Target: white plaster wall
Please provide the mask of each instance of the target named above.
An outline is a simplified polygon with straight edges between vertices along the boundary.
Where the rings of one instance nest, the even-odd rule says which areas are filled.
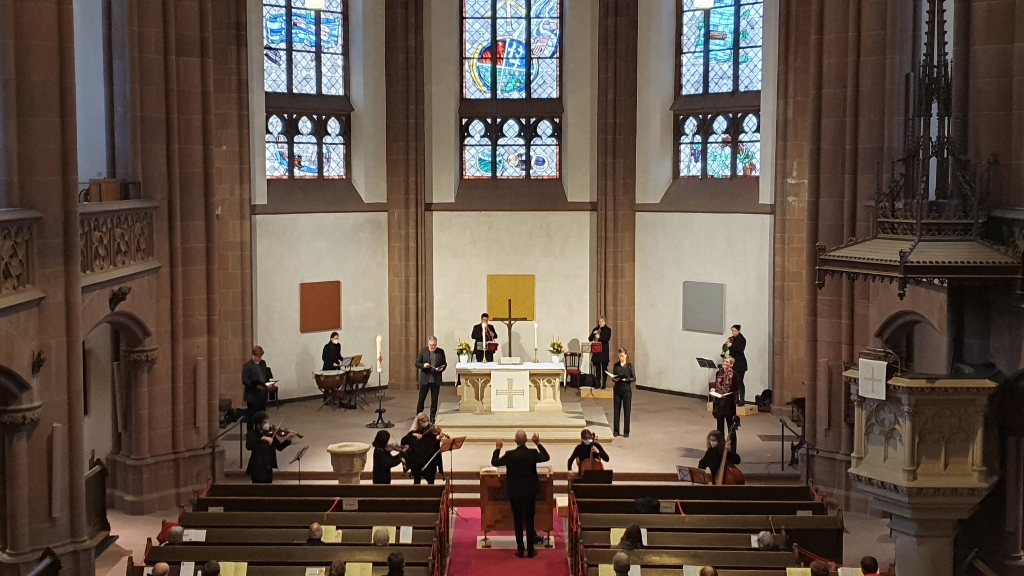
[[[637,214],[636,257],[636,363],[639,385],[693,394],[707,394],[707,371],[698,367],[694,359],[698,357],[718,359],[726,334],[717,335],[682,331],[682,285],[685,280],[726,284],[725,325],[741,324],[747,341],[746,355],[750,367],[745,379],[748,400],[770,386],[769,374],[771,291],[771,215],[658,213],[642,212]]]
[[[322,368],[321,353],[331,331],[303,334],[299,332],[299,283],[340,280],[342,284],[342,328],[339,332],[343,355],[364,354],[364,365],[373,366],[377,334],[382,336],[385,360],[382,381],[387,383],[389,361],[388,332],[387,213],[367,213],[284,215],[254,216],[256,267],[256,340],[266,351],[265,359],[278,379],[281,399],[318,394],[311,373]]]
[[[426,82],[425,111],[427,197],[434,203],[454,202],[461,171],[461,156],[458,107],[461,95],[461,15],[459,2],[434,1],[428,3],[424,25],[426,42],[425,69]],[[597,50],[599,6],[591,0],[565,0],[563,22],[564,37],[562,70],[563,106],[562,172],[568,201],[596,201],[597,111]]]
[[[352,183],[366,203],[386,202],[386,141],[383,135],[386,116],[386,96],[384,58],[386,50],[384,34],[384,3],[376,0],[348,0],[348,35],[349,96],[353,107],[349,152]],[[253,204],[265,204],[267,200],[267,187],[265,173],[265,96],[263,81],[262,0],[247,0],[249,55],[250,96],[251,176],[251,200]]]
[[[572,338],[585,338],[590,328],[592,232],[597,225],[591,212],[433,212],[434,331],[442,348],[452,352],[460,339],[469,339],[470,333],[486,306],[487,274],[532,274],[536,277],[535,307],[539,338],[539,359],[550,361],[550,355],[544,352],[552,337],[557,335],[565,344]],[[528,360],[533,358],[533,322],[520,322],[513,328],[513,354]],[[483,256],[471,254],[467,247],[485,237],[491,246]],[[507,332],[504,325],[497,324],[502,355],[506,354]],[[501,312],[490,310],[492,318]]]
[[[83,429],[85,442],[84,461],[87,470],[91,453],[95,450],[96,457],[103,460],[111,453],[113,441],[112,401],[112,330],[110,325],[105,323],[98,326],[85,337],[84,344],[85,364],[87,368],[89,414],[85,416]]]
[[[104,69],[102,0],[73,0],[74,28],[78,158],[78,177],[80,183],[87,183],[89,179],[106,177],[107,164],[107,117]]]
[[[675,81],[679,71],[676,54],[677,36],[677,0],[645,0],[639,3],[637,143],[637,203],[659,203],[674,177],[675,147],[673,140],[673,117],[671,106],[675,98]],[[761,100],[762,148],[759,202],[765,204],[774,203],[774,150],[776,130],[778,65],[779,11],[779,0],[764,0],[764,34]]]

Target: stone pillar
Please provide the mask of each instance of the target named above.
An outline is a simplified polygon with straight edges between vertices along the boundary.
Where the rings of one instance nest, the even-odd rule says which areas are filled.
[[[1005,564],[1007,576],[1024,576],[1024,439],[1018,436],[1011,436],[1006,439],[1006,470],[1005,483],[1007,498],[1007,509],[1005,530],[1008,541],[1009,556]]]
[[[953,551],[954,540],[957,530],[958,521],[953,519],[913,519],[894,515],[889,524],[895,540],[895,550],[899,576],[934,576],[955,574]]]
[[[31,533],[29,491],[30,482],[29,449],[28,445],[30,429],[39,423],[41,412],[41,403],[35,403],[31,405],[5,408],[0,411],[0,428],[2,432],[6,458],[4,485],[7,489],[4,495],[6,502],[6,553],[13,556],[31,552]]]
[[[150,416],[149,381],[149,374],[158,357],[156,347],[127,350],[122,352],[122,361],[127,367],[128,381],[123,384],[129,392],[130,400],[127,409],[130,413],[131,423],[130,457],[137,459],[145,458],[150,455],[149,430],[148,420]]]

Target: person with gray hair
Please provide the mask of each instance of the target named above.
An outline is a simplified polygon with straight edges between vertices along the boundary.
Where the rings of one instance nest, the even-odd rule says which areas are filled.
[[[628,576],[631,565],[629,557],[625,552],[617,552],[612,559],[612,566],[616,576]]]
[[[373,546],[385,547],[390,545],[390,532],[386,527],[378,526],[373,531],[371,539]]]
[[[201,567],[200,572],[201,576],[220,576],[220,567],[218,562],[212,560],[207,562]]]
[[[718,571],[713,567],[709,566],[705,566],[699,571],[699,576],[718,576]]]
[[[424,411],[425,401],[428,391],[431,395],[430,418],[431,423],[436,420],[440,390],[442,382],[442,374],[446,368],[446,360],[444,350],[438,347],[437,336],[430,336],[426,347],[421,350],[417,356],[415,363],[416,367],[420,372],[418,381],[419,387],[419,396],[416,410],[418,414]]]
[[[160,563],[155,564],[151,572],[151,576],[169,576],[170,568],[168,564],[163,562],[158,562]]]
[[[183,543],[184,539],[184,528],[179,525],[177,525],[170,528],[167,535],[166,545],[179,545]]]
[[[322,546],[326,544],[322,541],[323,535],[323,527],[318,523],[314,522],[309,527],[308,537],[306,543],[309,546]]]

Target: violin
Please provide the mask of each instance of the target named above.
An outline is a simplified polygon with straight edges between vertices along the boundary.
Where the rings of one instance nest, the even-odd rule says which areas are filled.
[[[727,441],[724,448],[722,456],[722,463],[719,467],[715,483],[717,485],[745,485],[745,478],[742,472],[733,464],[727,461],[727,457],[731,443]],[[730,438],[740,425],[738,418],[729,428],[727,434],[726,439]]]
[[[589,446],[591,447],[589,458],[585,460],[581,460],[579,465],[580,471],[580,475],[587,471],[594,470],[604,470],[603,463],[600,458],[595,458],[596,455],[594,451],[594,445],[597,441],[597,434],[591,436],[593,443]]]
[[[285,438],[290,435],[292,435],[298,438],[305,438],[301,433],[295,432],[283,427],[279,426],[277,427],[271,426],[271,431],[265,435],[273,437]]]

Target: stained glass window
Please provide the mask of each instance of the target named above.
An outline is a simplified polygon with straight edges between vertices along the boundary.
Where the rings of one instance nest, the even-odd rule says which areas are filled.
[[[516,179],[521,178],[542,179],[557,178],[560,173],[560,145],[561,131],[560,120],[556,118],[465,118],[462,125],[463,159],[463,179]]]
[[[699,178],[703,177],[720,178],[760,176],[760,116],[756,113],[745,114],[687,115],[678,117],[676,123],[676,139],[678,147],[678,176],[684,178]]]
[[[351,105],[346,93],[346,40],[344,0],[324,0],[322,9],[306,7],[306,0],[263,0],[264,85],[266,94],[267,132],[266,174],[268,179],[329,179],[346,177],[347,130]],[[295,114],[295,110],[305,110],[305,114]]]
[[[680,51],[680,95],[727,93],[737,91],[752,91],[761,89],[763,22],[763,0],[715,0],[712,9],[695,9],[692,0],[682,0]]]

